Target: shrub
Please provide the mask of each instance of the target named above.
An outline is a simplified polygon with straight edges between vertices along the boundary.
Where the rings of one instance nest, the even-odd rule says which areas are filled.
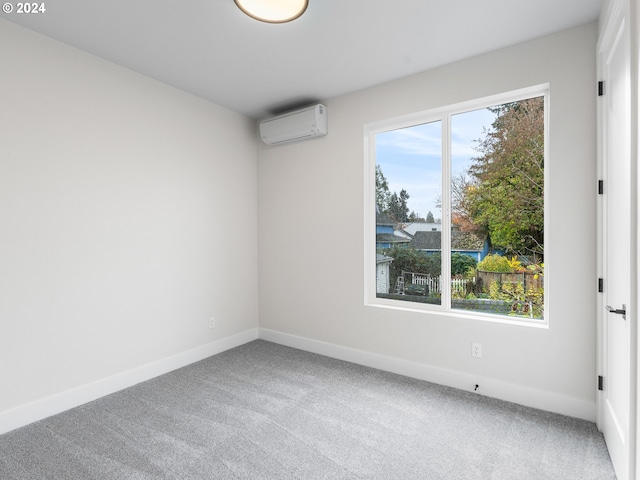
[[[405,286],[405,294],[408,295],[424,295],[427,293],[426,288],[425,286],[424,286],[412,284]]]
[[[468,255],[463,254],[456,252],[451,255],[451,275],[464,275],[470,269],[475,269],[477,262],[474,258]]]
[[[478,263],[477,268],[483,271],[499,273],[512,273],[513,271],[512,266],[507,258],[503,256],[495,254],[488,254],[482,261]]]
[[[382,250],[382,253],[394,259],[390,267],[390,274],[392,285],[395,285],[397,277],[401,275],[402,271],[425,274],[435,277],[439,276],[441,272],[441,257],[440,253],[426,254],[410,247],[404,246],[395,246],[389,249]]]
[[[526,271],[526,269],[522,264],[517,258],[517,257],[513,256],[508,262],[512,272],[518,272],[522,273],[522,272]]]
[[[543,289],[530,288],[525,292],[522,284],[505,283],[501,286],[497,281],[493,281],[489,288],[489,299],[507,301],[511,302],[511,315],[535,318],[543,318],[544,302],[544,293]]]

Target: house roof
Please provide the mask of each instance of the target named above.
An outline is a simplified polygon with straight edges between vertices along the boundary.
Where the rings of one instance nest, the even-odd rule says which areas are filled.
[[[480,251],[484,248],[485,240],[485,236],[472,232],[465,232],[457,229],[453,229],[451,238],[452,250],[475,251]],[[441,231],[417,231],[409,244],[413,247],[422,250],[441,250]]]
[[[391,233],[381,233],[376,235],[376,243],[389,243],[393,244],[400,243],[409,243],[410,241],[409,239],[402,237],[396,235]]]
[[[483,250],[486,240],[486,235],[482,235],[474,232],[462,231],[456,229],[452,231],[452,249],[459,250],[479,251]]]
[[[377,253],[376,256],[376,262],[377,264],[382,263],[389,263],[394,260],[393,258],[382,254]]]
[[[414,222],[404,225],[403,231],[410,235],[414,235],[417,231],[440,231],[443,226],[439,223]]]
[[[376,205],[376,225],[396,226],[396,222],[390,217],[386,214],[384,213],[380,213]]]
[[[441,250],[441,231],[417,231],[414,236],[409,245],[417,249],[424,250]]]

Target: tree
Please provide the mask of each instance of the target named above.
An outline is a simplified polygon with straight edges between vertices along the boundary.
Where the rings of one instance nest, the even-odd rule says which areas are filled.
[[[533,255],[537,262],[544,253],[543,241],[544,223],[544,99],[539,97],[493,107],[489,109],[497,115],[492,127],[479,142],[477,148],[480,156],[474,159],[469,171],[471,182],[465,186],[466,192],[463,205],[469,218],[476,226],[484,229],[489,233],[493,246],[515,254]]]
[[[390,266],[390,280],[394,286],[398,276],[402,275],[402,271],[430,275],[436,277],[441,274],[441,256],[439,252],[431,254],[426,254],[412,247],[400,246],[394,246],[389,249],[382,250],[383,254],[394,259]]]
[[[376,204],[380,212],[382,213],[387,211],[389,204],[390,190],[389,192],[388,182],[382,171],[380,166],[376,164]]]
[[[397,222],[403,222],[416,221],[410,219],[418,217],[414,212],[410,215],[407,203],[410,196],[403,188],[398,195],[396,192],[391,193],[389,189],[388,182],[381,169],[380,165],[376,165],[376,204],[379,212],[387,215]]]
[[[428,220],[426,220],[418,215],[415,211],[411,211],[411,212],[409,215],[409,222],[424,222]]]
[[[477,265],[477,261],[472,257],[468,255],[462,254],[458,252],[454,252],[451,256],[451,275],[463,275],[471,268],[475,269]]]
[[[406,190],[402,189],[399,195],[395,192],[391,194],[389,198],[388,209],[387,213],[397,222],[409,222],[409,209],[407,205],[407,201],[410,197]]]
[[[435,223],[434,217],[432,212],[430,210],[427,214],[426,219],[426,223]]]
[[[464,172],[451,177],[451,208],[452,214],[451,218],[452,224],[457,225],[461,231],[478,231],[480,229],[474,222],[470,215],[469,194],[469,190],[473,184],[471,179]]]

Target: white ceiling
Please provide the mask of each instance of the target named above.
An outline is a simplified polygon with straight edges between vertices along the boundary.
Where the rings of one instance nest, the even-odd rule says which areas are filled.
[[[232,0],[45,0],[46,12],[37,14],[1,14],[3,18],[239,112],[258,118],[291,107],[336,96],[596,20],[605,0],[312,0],[304,16],[289,24],[265,24],[252,19],[241,12]]]

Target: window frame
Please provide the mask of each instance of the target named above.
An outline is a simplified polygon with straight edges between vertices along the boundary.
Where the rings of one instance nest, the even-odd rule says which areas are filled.
[[[550,304],[550,293],[548,288],[550,266],[548,260],[548,240],[551,236],[549,230],[549,143],[549,107],[550,87],[548,83],[534,86],[449,105],[372,122],[364,125],[364,297],[365,306],[377,307],[405,311],[435,314],[440,316],[461,318],[532,327],[549,328]],[[441,120],[442,124],[442,156],[441,160],[442,172],[442,232],[441,242],[442,274],[443,278],[450,278],[451,266],[451,118],[455,115],[493,106],[529,99],[535,97],[543,97],[544,105],[544,239],[545,251],[544,306],[543,319],[536,319],[456,309],[451,307],[451,282],[443,282],[443,286],[440,305],[428,304],[377,297],[376,286],[376,205],[375,200],[376,134]]]

